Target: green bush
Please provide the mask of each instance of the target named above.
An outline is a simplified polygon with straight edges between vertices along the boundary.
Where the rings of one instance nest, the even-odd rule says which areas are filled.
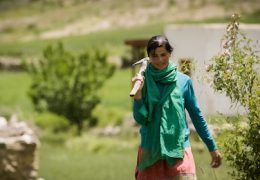
[[[224,138],[224,154],[230,165],[236,169],[231,174],[238,179],[249,180],[260,179],[260,130],[260,111],[260,77],[255,67],[260,64],[260,58],[257,54],[255,48],[252,44],[252,40],[248,39],[244,34],[240,33],[239,26],[238,15],[233,15],[230,24],[228,24],[224,38],[223,52],[220,53],[213,58],[213,63],[209,69],[213,74],[214,89],[218,91],[223,92],[234,102],[242,104],[247,111],[247,118],[241,123],[234,122],[232,123],[234,127]]]
[[[100,99],[97,95],[97,90],[102,86],[106,79],[112,76],[115,67],[107,62],[107,55],[102,49],[90,49],[78,56],[76,56],[64,49],[62,43],[60,43],[56,46],[48,46],[43,52],[43,58],[39,59],[38,62],[31,63],[27,62],[26,65],[29,72],[32,78],[32,83],[29,94],[36,110],[39,111],[49,111],[64,116],[73,124],[77,126],[78,130],[78,134],[80,134],[83,127],[83,120],[93,121],[92,111],[100,101]]]
[[[65,117],[49,112],[44,112],[36,115],[35,120],[36,125],[43,129],[48,129],[52,131],[53,132],[59,132],[63,131],[68,130],[70,126],[69,122]]]

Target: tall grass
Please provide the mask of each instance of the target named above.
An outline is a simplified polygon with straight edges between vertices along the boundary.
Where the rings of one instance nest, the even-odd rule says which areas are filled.
[[[198,143],[193,142],[192,145],[200,146],[203,147],[204,150],[203,151],[201,147],[200,149],[193,148],[193,150],[192,150],[196,166],[196,171],[198,180],[231,180],[232,178],[228,173],[229,170],[230,172],[230,168],[227,165],[225,161],[223,159],[222,165],[218,168],[214,169],[210,167],[211,157],[209,152],[207,151],[205,146],[201,143],[196,144]]]

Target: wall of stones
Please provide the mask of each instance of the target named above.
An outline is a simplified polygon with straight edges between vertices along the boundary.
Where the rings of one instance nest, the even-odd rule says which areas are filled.
[[[38,170],[37,155],[37,150],[39,146],[39,141],[33,130],[24,122],[18,121],[13,116],[9,122],[4,117],[0,117],[0,180],[34,180],[38,179],[38,175],[37,170]]]

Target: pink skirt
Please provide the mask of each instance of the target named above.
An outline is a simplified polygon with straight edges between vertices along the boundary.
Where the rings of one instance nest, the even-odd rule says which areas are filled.
[[[195,177],[196,172],[195,167],[195,165],[191,149],[191,147],[187,147],[184,151],[184,158],[182,159],[177,159],[175,164],[173,166],[169,166],[165,160],[158,160],[156,163],[149,167],[141,171],[136,167],[135,176],[136,180],[159,180],[173,178],[177,176],[184,175],[191,175]],[[137,165],[142,154],[142,150],[140,147],[138,151],[137,161]]]

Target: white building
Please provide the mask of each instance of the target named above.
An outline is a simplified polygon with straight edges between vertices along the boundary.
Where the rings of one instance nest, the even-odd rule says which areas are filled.
[[[205,115],[222,113],[226,115],[230,115],[244,112],[243,108],[238,106],[230,108],[231,104],[230,100],[223,94],[218,93],[214,91],[209,82],[203,80],[206,75],[206,67],[210,62],[212,57],[221,51],[221,47],[222,39],[225,33],[226,24],[208,24],[206,25],[170,25],[166,27],[164,33],[167,37],[174,48],[173,59],[176,61],[181,58],[190,58],[194,60],[195,66],[195,72],[193,72],[192,77],[195,92],[198,98],[199,103],[202,110]],[[247,37],[252,39],[255,42],[260,42],[260,25],[239,25],[240,29],[247,34]],[[260,44],[257,45],[260,51]]]

